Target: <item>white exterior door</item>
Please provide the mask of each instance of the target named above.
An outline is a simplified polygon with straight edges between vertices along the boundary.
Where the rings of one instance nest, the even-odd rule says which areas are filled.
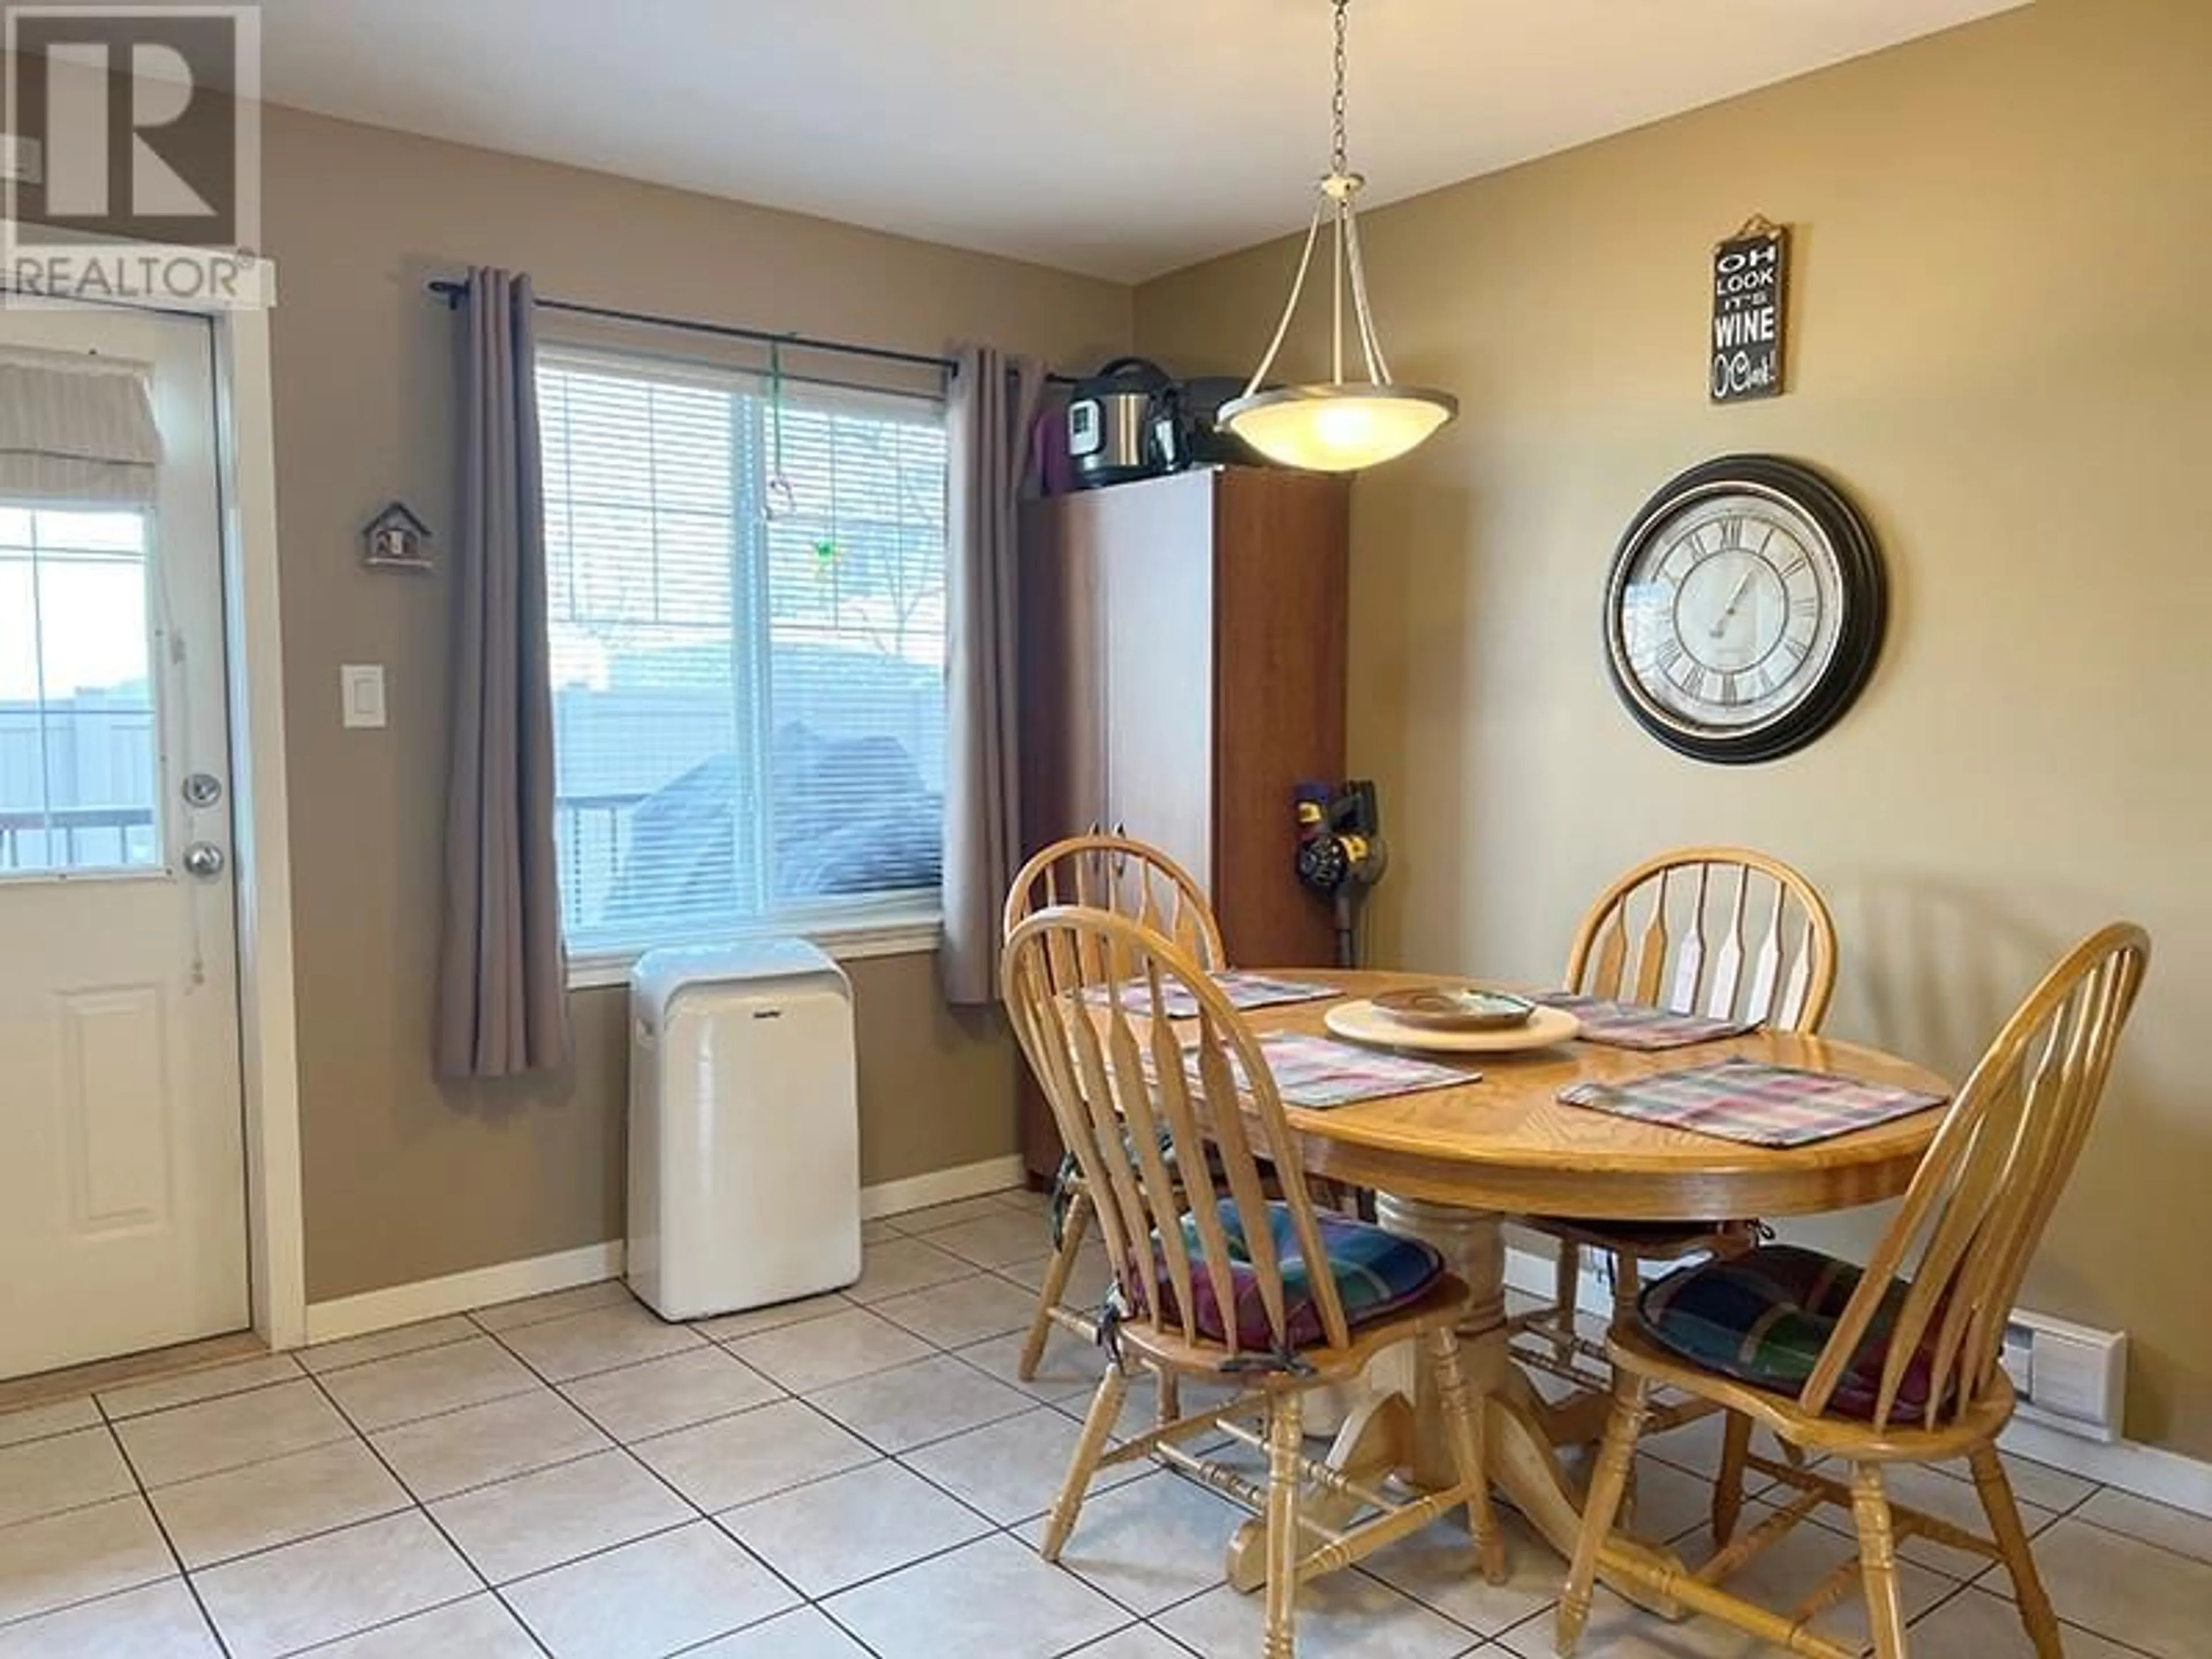
[[[0,1378],[246,1328],[250,1322],[212,332],[206,319],[123,309],[0,313],[0,349],[87,354],[149,365],[162,457],[152,507],[0,498]]]

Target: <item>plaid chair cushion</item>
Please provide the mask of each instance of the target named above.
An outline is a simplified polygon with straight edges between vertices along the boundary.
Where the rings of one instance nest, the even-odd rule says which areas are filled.
[[[1443,1257],[1432,1246],[1352,1218],[1324,1212],[1316,1217],[1328,1272],[1334,1281],[1347,1323],[1355,1330],[1379,1321],[1421,1298],[1446,1271]],[[1238,1347],[1265,1352],[1274,1346],[1242,1217],[1235,1200],[1219,1200],[1217,1212],[1231,1254],[1232,1305],[1224,1310],[1209,1275],[1199,1267],[1200,1243],[1195,1219],[1187,1213],[1182,1226],[1194,1270],[1193,1321],[1203,1335],[1225,1342],[1233,1323]],[[1288,1206],[1271,1201],[1266,1218],[1281,1268],[1289,1349],[1323,1346],[1327,1340],[1315,1291],[1315,1271],[1300,1249]],[[1162,1265],[1164,1301],[1172,1298]],[[1176,1316],[1171,1304],[1164,1316]]]
[[[1787,1395],[1799,1395],[1863,1277],[1857,1267],[1814,1251],[1786,1244],[1768,1244],[1737,1257],[1689,1267],[1649,1285],[1639,1299],[1640,1324],[1651,1338],[1686,1360],[1757,1388]],[[1862,1419],[1872,1419],[1890,1348],[1889,1334],[1907,1285],[1896,1282],[1837,1388],[1829,1407],[1833,1413]],[[1892,1413],[1892,1421],[1917,1424],[1927,1414],[1931,1359],[1924,1346],[1905,1371]]]

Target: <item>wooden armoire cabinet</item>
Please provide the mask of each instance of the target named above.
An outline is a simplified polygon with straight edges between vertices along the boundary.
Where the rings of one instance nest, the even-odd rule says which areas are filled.
[[[1327,964],[1334,945],[1329,906],[1296,881],[1293,789],[1301,781],[1344,779],[1350,480],[1343,476],[1224,466],[1030,501],[1022,517],[1020,743],[1024,855],[1097,825],[1158,845],[1206,884],[1232,963],[1255,967]],[[1060,1146],[1041,1097],[1030,1086],[1024,1093],[1023,1150],[1033,1175],[1056,1170]]]

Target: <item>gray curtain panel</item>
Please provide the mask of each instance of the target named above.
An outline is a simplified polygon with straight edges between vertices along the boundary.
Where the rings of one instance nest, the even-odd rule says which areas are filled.
[[[995,1002],[1001,910],[1020,856],[1017,721],[1017,498],[1025,474],[1030,432],[1045,381],[1044,366],[1037,361],[978,345],[960,349],[949,403],[948,710],[941,971],[947,1001],[959,1006]]]
[[[461,434],[462,519],[451,576],[453,625],[452,743],[445,854],[446,899],[436,1035],[438,1070],[447,1078],[499,1078],[562,1067],[570,1058],[570,1033],[554,838],[554,775],[540,449],[534,377],[532,299],[528,276],[477,268],[469,276]]]

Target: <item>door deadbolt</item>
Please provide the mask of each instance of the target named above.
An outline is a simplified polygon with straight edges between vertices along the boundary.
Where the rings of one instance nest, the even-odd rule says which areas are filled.
[[[182,798],[189,806],[203,809],[215,805],[222,799],[223,787],[220,779],[209,773],[195,772],[185,777],[181,788]]]
[[[188,873],[201,879],[211,879],[220,875],[225,866],[226,860],[222,849],[212,842],[195,842],[186,846],[182,855],[183,866]]]

